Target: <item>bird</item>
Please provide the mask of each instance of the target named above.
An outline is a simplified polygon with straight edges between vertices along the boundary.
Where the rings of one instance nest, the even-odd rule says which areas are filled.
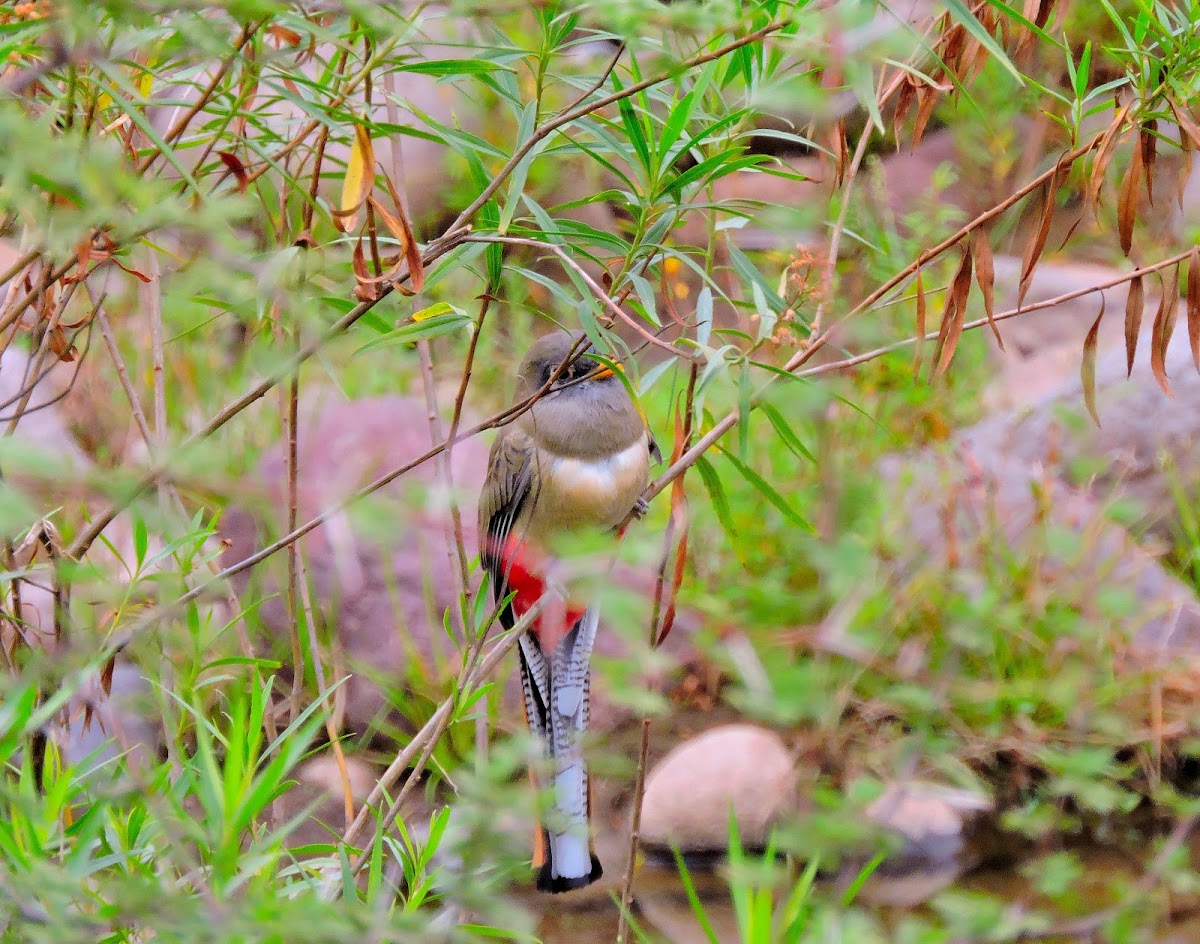
[[[482,563],[489,575],[495,601],[502,605],[498,619],[509,629],[547,592],[552,547],[576,534],[611,530],[647,510],[642,495],[649,482],[651,461],[662,457],[641,413],[617,372],[596,359],[584,333],[556,330],[534,342],[519,366],[514,404],[522,404],[542,392],[530,407],[501,429],[492,446],[478,508]],[[590,838],[590,784],[579,741],[588,721],[591,652],[598,627],[599,609],[562,599],[557,607],[548,605],[517,642],[526,721],[553,769],[551,813],[538,826],[533,859],[538,890],[555,893],[584,888],[604,874]]]

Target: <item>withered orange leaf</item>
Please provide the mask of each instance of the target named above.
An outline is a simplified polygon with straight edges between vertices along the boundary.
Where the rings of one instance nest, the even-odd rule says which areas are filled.
[[[50,349],[61,362],[75,362],[77,355],[77,350],[71,342],[61,325],[56,325],[51,329],[48,339]]]
[[[1139,274],[1131,279],[1126,303],[1125,324],[1125,339],[1127,359],[1127,377],[1131,376],[1144,312],[1144,291],[1143,276]]]
[[[413,232],[411,223],[405,210],[406,203],[400,199],[390,178],[385,173],[385,182],[389,190],[394,204],[397,209],[396,220],[404,233],[404,242],[403,253],[408,265],[410,275],[409,288],[414,293],[422,291],[425,276],[423,260]],[[379,208],[380,204],[376,201],[374,205]]]
[[[1113,118],[1098,144],[1092,164],[1088,191],[1089,201],[1093,210],[1093,215],[1097,214],[1099,195],[1109,163],[1115,150],[1116,145],[1131,105],[1127,103],[1116,110]]]
[[[900,151],[901,139],[901,130],[906,117],[916,96],[916,89],[913,78],[905,74],[901,80],[893,113],[892,124],[896,150]]]
[[[1061,159],[1050,179],[1047,183],[1038,228],[1026,248],[1023,260],[1022,273],[1019,285],[1017,308],[1021,307],[1032,280],[1033,273],[1045,247],[1054,213],[1058,188],[1065,173],[1065,169]]]
[[[1101,425],[1096,404],[1095,376],[1097,355],[1098,333],[1106,309],[1106,296],[1101,292],[1101,304],[1100,311],[1085,339],[1083,350],[1081,366],[1081,380],[1085,404],[1091,416],[1098,427]]]
[[[924,83],[917,91],[918,108],[911,141],[910,149],[915,149],[922,139],[926,127],[931,117],[939,96],[938,90]]]
[[[965,321],[965,315],[972,274],[972,254],[969,247],[965,252],[947,295],[946,304],[943,312],[937,347],[935,375],[940,376],[944,375],[952,360],[961,337]]]
[[[247,171],[243,163],[234,153],[224,150],[220,150],[216,152],[218,157],[235,178],[238,184],[239,192],[245,193],[248,186],[248,176]]]
[[[354,138],[347,162],[339,209],[332,214],[335,227],[342,232],[348,232],[358,227],[358,211],[374,184],[375,162],[370,132],[364,124],[357,122],[354,126]]]
[[[987,319],[996,341],[1002,352],[1006,348],[995,318],[994,307],[994,261],[987,232],[981,228],[974,231],[973,244],[975,260],[975,274],[983,299]]]
[[[1157,142],[1156,138],[1157,120],[1152,118],[1142,124],[1139,133],[1139,147],[1145,182],[1149,202],[1153,204],[1154,200],[1153,189],[1153,171],[1157,155]]]
[[[1174,116],[1182,132],[1181,139],[1181,144],[1184,150],[1189,150],[1193,147],[1200,148],[1200,126],[1196,123],[1187,106],[1178,104],[1173,97],[1169,97],[1168,101]]]
[[[1125,256],[1129,256],[1132,245],[1133,230],[1136,217],[1138,180],[1142,175],[1141,147],[1133,149],[1130,165],[1121,184],[1118,200],[1118,229],[1121,248]]]
[[[1165,394],[1174,399],[1168,380],[1165,364],[1166,351],[1175,327],[1178,293],[1178,266],[1170,269],[1169,273],[1163,275],[1163,287],[1155,320],[1152,330],[1151,365],[1155,377]]]

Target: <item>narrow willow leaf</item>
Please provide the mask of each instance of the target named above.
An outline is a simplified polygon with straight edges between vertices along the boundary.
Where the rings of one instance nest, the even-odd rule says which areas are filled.
[[[1139,146],[1141,161],[1144,171],[1144,176],[1148,198],[1151,205],[1154,201],[1153,188],[1153,171],[1157,155],[1157,141],[1156,136],[1157,120],[1152,118],[1145,122],[1141,127],[1139,134]]]
[[[1142,175],[1141,148],[1135,148],[1126,175],[1122,181],[1118,198],[1118,229],[1121,248],[1127,258],[1131,251],[1134,224],[1136,217],[1138,180]]]
[[[1151,366],[1155,377],[1165,394],[1173,400],[1174,396],[1170,388],[1165,363],[1166,352],[1175,326],[1178,295],[1178,267],[1174,267],[1163,279],[1163,288],[1152,331]]]
[[[1096,405],[1096,397],[1095,382],[1098,336],[1098,332],[1105,312],[1106,298],[1102,292],[1100,312],[1085,338],[1081,366],[1081,380],[1085,404],[1089,413],[1098,427],[1101,425]]]
[[[729,504],[718,474],[706,457],[702,456],[697,458],[696,468],[708,494],[714,510],[721,525],[731,543],[737,545],[737,533],[730,512]]]
[[[1200,372],[1200,248],[1194,247],[1191,252],[1188,272],[1186,293],[1188,333],[1191,351],[1196,369]]]
[[[1097,148],[1092,164],[1088,192],[1093,215],[1097,215],[1099,197],[1108,165],[1114,152],[1117,141],[1130,107],[1128,102],[1116,111]]]
[[[954,356],[964,328],[966,307],[970,288],[972,269],[972,255],[969,247],[964,253],[961,263],[948,292],[938,340],[936,359],[935,376],[944,376]]]
[[[373,184],[375,163],[372,143],[368,129],[362,124],[355,124],[354,129],[354,138],[346,168],[339,208],[333,215],[334,225],[342,232],[349,232],[358,228],[358,212]]]
[[[432,307],[438,313],[426,314],[431,308],[418,313],[422,319],[407,323],[387,334],[371,341],[359,348],[355,353],[360,354],[382,347],[397,344],[409,344],[421,340],[427,340],[453,333],[472,324],[472,320],[465,314],[442,302]]]
[[[744,462],[733,452],[726,450],[720,450],[721,454],[731,462],[742,476],[765,498],[780,511],[789,522],[810,532],[814,530],[811,524],[799,514],[781,494],[757,472]]]
[[[994,263],[988,235],[982,228],[975,231],[974,240],[975,274],[983,299],[987,319],[996,341],[1002,352],[1006,349],[995,318],[994,305]]]
[[[1127,359],[1127,377],[1131,376],[1134,363],[1144,310],[1144,291],[1143,276],[1139,274],[1130,281],[1126,305],[1125,324],[1125,339]]]
[[[815,456],[802,442],[788,423],[785,417],[772,405],[768,403],[761,403],[758,408],[768,419],[780,439],[789,450],[798,458],[806,459],[816,465],[817,461]]]
[[[1044,250],[1053,218],[1056,202],[1057,191],[1064,175],[1064,169],[1060,162],[1047,184],[1038,228],[1026,248],[1019,287],[1017,307],[1021,307],[1032,280],[1033,273]]]

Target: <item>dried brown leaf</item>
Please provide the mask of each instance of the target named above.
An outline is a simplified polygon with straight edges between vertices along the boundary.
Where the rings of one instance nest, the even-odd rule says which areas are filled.
[[[408,265],[410,277],[407,292],[418,293],[423,289],[425,276],[423,260],[413,232],[411,223],[405,210],[406,204],[399,197],[390,178],[385,173],[385,181],[397,211],[395,216],[389,213],[388,217],[395,220],[403,232],[403,254]],[[376,209],[383,209],[379,201],[371,201]]]
[[[926,127],[931,117],[939,96],[938,90],[928,85],[922,85],[917,92],[918,108],[910,148],[915,149],[922,139]]]
[[[939,334],[936,361],[935,375],[940,377],[945,373],[951,363],[963,331],[968,296],[970,288],[972,272],[972,254],[969,247],[964,253],[960,266],[951,284],[947,297]]]
[[[1139,147],[1144,178],[1149,201],[1152,205],[1154,201],[1153,188],[1153,171],[1157,155],[1157,141],[1156,137],[1157,119],[1150,119],[1142,124],[1139,134]]]
[[[1106,306],[1106,296],[1101,292],[1101,306],[1100,311],[1085,339],[1081,365],[1081,380],[1085,404],[1097,427],[1101,425],[1096,405],[1095,377],[1097,353],[1098,333]]]
[[[352,267],[357,283],[354,290],[354,294],[357,299],[364,302],[376,301],[379,296],[377,286],[378,280],[370,276],[366,263],[363,247],[363,241],[360,237],[355,243],[352,258]]]
[[[1144,312],[1144,292],[1143,275],[1135,275],[1130,281],[1126,305],[1125,324],[1125,339],[1127,358],[1127,377],[1131,376]]]
[[[1097,213],[1099,196],[1107,169],[1124,126],[1125,119],[1130,109],[1130,103],[1126,104],[1118,108],[1098,145],[1093,159],[1088,191],[1088,195],[1094,217]]]
[[[107,697],[112,695],[112,685],[115,668],[116,654],[110,657],[102,668],[100,675],[100,683],[101,689]]]
[[[1200,372],[1200,248],[1194,247],[1190,255],[1186,289],[1187,321],[1189,341],[1195,367]]]
[[[1022,273],[1019,286],[1017,308],[1021,308],[1025,296],[1031,283],[1033,273],[1044,249],[1052,222],[1055,208],[1058,188],[1064,175],[1064,169],[1061,159],[1046,187],[1038,228],[1026,248],[1023,260]]]
[[[248,174],[246,168],[240,159],[233,152],[221,150],[216,152],[218,157],[226,167],[234,176],[237,181],[239,192],[245,193],[248,186]]]
[[[896,151],[899,151],[901,143],[901,130],[905,119],[916,97],[916,87],[913,79],[906,75],[902,78],[892,118],[893,135],[895,140]]]
[[[78,351],[70,341],[65,331],[61,325],[55,325],[49,334],[48,341],[50,349],[61,362],[75,362]]]
[[[1163,276],[1163,287],[1157,312],[1152,330],[1151,365],[1155,377],[1165,394],[1174,399],[1168,380],[1165,364],[1166,351],[1174,330],[1178,297],[1178,266],[1171,268],[1169,275]]]
[[[1142,174],[1142,166],[1141,147],[1134,148],[1129,168],[1121,184],[1118,201],[1118,229],[1121,248],[1125,256],[1129,257],[1132,246],[1133,230],[1136,218],[1138,181]]]
[[[266,31],[276,42],[277,49],[285,44],[294,47],[299,45],[302,40],[302,36],[295,31],[277,24],[273,24],[268,27]]]
[[[973,243],[975,276],[982,295],[987,319],[996,341],[1002,352],[1006,349],[995,318],[994,307],[994,263],[988,235],[981,227],[974,232]]]
[[[1172,112],[1182,132],[1181,137],[1181,144],[1186,151],[1194,147],[1200,149],[1200,128],[1187,107],[1179,104],[1172,98],[1167,98]]]

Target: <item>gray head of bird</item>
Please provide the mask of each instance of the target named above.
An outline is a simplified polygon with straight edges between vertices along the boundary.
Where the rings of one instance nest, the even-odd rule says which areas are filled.
[[[549,389],[515,422],[543,447],[558,455],[591,458],[607,457],[648,438],[644,421],[628,392],[621,377],[596,359],[583,334],[557,331],[538,340],[524,358],[519,371],[516,402],[523,402],[551,382]],[[574,357],[555,380],[551,380],[568,357]]]
[[[525,400],[541,389],[558,374],[551,384],[548,393],[555,393],[562,390],[597,386],[621,388],[621,382],[611,369],[596,359],[585,335],[581,332],[556,331],[542,337],[533,344],[523,359],[518,372],[518,397]],[[559,373],[560,366],[571,356],[573,360]]]

